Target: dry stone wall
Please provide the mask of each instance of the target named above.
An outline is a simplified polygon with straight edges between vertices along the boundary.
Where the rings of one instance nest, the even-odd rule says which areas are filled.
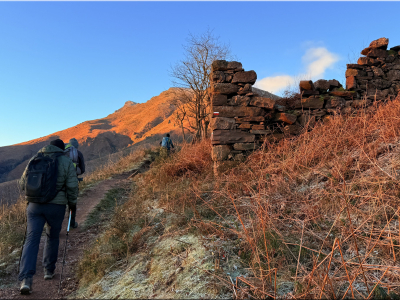
[[[359,59],[358,64],[349,64],[346,73],[346,89],[336,80],[300,81],[300,96],[292,98],[290,103],[283,101],[278,97],[252,87],[258,78],[255,71],[245,71],[240,62],[219,60],[213,62],[210,77],[211,82],[210,93],[212,119],[211,123],[212,135],[211,139],[213,147],[212,155],[214,161],[231,160],[241,160],[250,152],[262,146],[265,141],[278,141],[286,136],[295,135],[314,126],[317,121],[326,119],[337,113],[348,114],[357,109],[369,106],[373,101],[386,99],[390,96],[395,96],[400,90],[400,46],[394,47],[387,51],[388,39],[382,38],[375,41],[360,53],[367,56]]]
[[[361,54],[365,56],[359,58],[357,64],[348,64],[346,74],[346,89],[350,91],[354,91],[358,94],[358,98],[362,98],[368,102],[376,100],[381,100],[391,96],[397,95],[400,90],[400,46],[396,46],[388,49],[389,40],[386,38],[381,38],[370,43],[370,46],[362,50]]]

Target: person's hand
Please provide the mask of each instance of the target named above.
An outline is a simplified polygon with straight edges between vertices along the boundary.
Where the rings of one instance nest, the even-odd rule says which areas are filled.
[[[76,205],[77,204],[69,204],[69,208],[72,213],[75,214],[76,212],[76,208],[77,210]]]

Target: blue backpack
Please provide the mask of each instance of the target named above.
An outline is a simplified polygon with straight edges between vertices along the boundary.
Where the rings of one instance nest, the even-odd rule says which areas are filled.
[[[169,144],[170,138],[168,137],[163,137],[161,145],[163,148],[169,148]]]

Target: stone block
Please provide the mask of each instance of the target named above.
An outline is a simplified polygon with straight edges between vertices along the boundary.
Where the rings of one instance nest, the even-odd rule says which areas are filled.
[[[357,86],[357,81],[355,77],[356,76],[348,76],[350,77],[346,77],[346,89],[349,90],[353,90],[357,89],[358,85]]]
[[[317,109],[315,111],[314,109],[311,113],[311,115],[312,115],[319,118],[325,115],[326,115],[326,109]]]
[[[382,90],[374,89],[368,89],[366,94],[368,99],[372,100],[373,101],[377,100],[381,100],[387,97],[389,90],[387,89]]]
[[[239,118],[235,118],[235,120],[237,123],[250,122],[261,122],[265,121],[265,118],[262,116],[256,116],[254,117],[247,117]]]
[[[373,65],[372,70],[375,78],[376,77],[380,77],[384,76],[384,73],[382,69],[378,67],[374,67]]]
[[[300,92],[302,92],[306,90],[315,90],[315,88],[313,82],[310,80],[302,80],[302,82],[301,80],[299,84],[300,90]]]
[[[356,96],[356,93],[353,91],[333,91],[328,93],[331,94],[329,95],[340,97],[342,98],[351,100],[352,99]]]
[[[263,129],[265,130],[250,130],[250,133],[258,135],[267,135],[272,134],[272,131],[268,129]]]
[[[356,69],[363,70],[364,67],[358,64],[347,64],[347,69]]]
[[[255,140],[255,135],[250,133],[245,132],[240,130],[214,130],[212,134],[212,136],[211,141],[213,145],[222,145],[226,144],[245,143],[253,143]]]
[[[302,96],[304,97],[308,97],[314,95],[319,95],[320,93],[320,92],[316,90],[312,91],[314,90],[305,90],[302,92]]]
[[[211,65],[211,72],[218,71],[224,71],[228,69],[228,62],[224,60],[215,60]]]
[[[218,106],[227,105],[228,101],[227,95],[219,94],[212,94],[211,97],[211,102],[212,106]]]
[[[248,106],[248,105],[250,101],[250,97],[238,95],[237,95],[233,97],[228,101],[229,106],[230,105],[237,106]]]
[[[255,150],[259,148],[259,145],[255,143],[237,143],[232,145],[235,150],[247,151],[251,150]]]
[[[329,89],[330,85],[328,81],[323,79],[319,79],[321,80],[317,80],[314,84],[315,89],[321,92],[325,92]]]
[[[312,96],[310,97],[301,99],[301,102],[297,104],[295,108],[309,108],[314,109],[323,108],[324,104],[324,98],[319,96]]]
[[[212,130],[230,130],[235,128],[236,123],[234,119],[232,118],[216,117],[211,119],[211,126]]]
[[[386,58],[388,55],[387,51],[383,49],[379,49],[373,48],[375,49],[372,49],[368,52],[367,57],[376,58],[380,57],[381,58]]]
[[[259,107],[265,108],[269,110],[273,110],[276,104],[276,100],[270,98],[262,97],[253,97],[250,102],[250,105],[254,106]]]
[[[386,63],[390,63],[394,62],[395,58],[395,56],[393,55],[389,55],[385,60]]]
[[[257,125],[252,125],[251,129],[254,130],[264,130],[265,129],[265,125],[261,125],[255,124]]]
[[[277,113],[274,120],[277,121],[281,121],[288,124],[292,124],[296,122],[297,118],[298,117],[292,114],[286,113]]]
[[[225,74],[225,82],[226,82],[230,83],[233,77],[233,75],[231,74]]]
[[[390,39],[386,38],[382,37],[383,38],[380,38],[371,42],[369,46],[369,47],[373,48],[377,48],[386,50],[388,46],[389,40]]]
[[[360,70],[354,69],[347,69],[345,73],[345,76],[346,78],[350,76],[356,76],[358,75],[358,71]]]
[[[225,95],[236,93],[238,90],[238,86],[234,84],[228,83],[212,83],[211,85],[211,89],[212,93],[221,94],[227,94]]]
[[[215,71],[211,73],[211,80],[212,82],[223,83],[225,80],[225,73],[222,71]]]
[[[345,77],[354,76],[366,76],[367,74],[364,70],[354,69],[347,69],[345,75]]]
[[[387,75],[388,80],[392,81],[399,80],[400,80],[400,70],[390,70]]]
[[[252,71],[244,71],[235,73],[232,80],[232,83],[246,83],[253,84],[255,83],[257,79],[257,75],[255,71],[251,70]]]
[[[330,80],[328,82],[330,86],[329,89],[331,90],[335,88],[339,88],[342,87],[342,86],[338,80],[334,79]]]
[[[213,109],[214,112],[219,112],[218,116],[221,117],[233,118],[238,117],[251,117],[262,116],[266,113],[265,112],[262,108],[255,107],[237,106],[214,106]]]
[[[242,63],[235,61],[230,61],[229,63],[228,61],[227,68],[229,70],[241,70],[243,69],[242,64]]]
[[[250,84],[246,84],[238,90],[238,94],[241,95],[246,95],[247,93],[251,93],[252,91],[252,85]]]
[[[252,124],[248,123],[244,123],[240,124],[238,128],[243,129],[250,129],[252,128]]]
[[[360,57],[357,62],[360,65],[366,66],[366,65],[370,66],[375,65],[379,65],[380,63],[380,62],[373,58],[367,57]]]
[[[212,160],[215,161],[219,161],[226,160],[231,151],[231,147],[228,145],[214,145],[212,148]]]
[[[392,82],[379,78],[378,79],[374,79],[369,82],[368,86],[369,90],[370,88],[375,89],[381,90],[389,88],[391,86]]]
[[[394,51],[398,52],[396,51],[400,51],[400,44],[399,46],[395,46],[390,48],[390,50]]]
[[[326,106],[324,107],[329,108],[341,108],[345,106],[346,104],[346,100],[344,98],[340,97],[336,97],[334,96],[327,100]]]
[[[366,48],[361,51],[362,56],[363,55],[367,55],[371,50],[375,48],[382,49],[386,50],[389,42],[390,41],[386,38],[382,38],[375,40],[370,43],[369,47]]]
[[[298,135],[302,132],[303,128],[298,124],[295,124],[291,125],[287,125],[283,128],[283,132],[286,134],[293,135]]]

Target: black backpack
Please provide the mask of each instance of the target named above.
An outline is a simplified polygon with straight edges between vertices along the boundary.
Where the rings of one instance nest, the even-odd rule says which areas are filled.
[[[57,181],[58,167],[57,157],[64,155],[63,153],[57,154],[50,156],[45,156],[41,153],[39,153],[30,161],[27,167],[25,189],[26,200],[29,202],[38,203],[45,203],[49,202],[55,198],[60,190],[57,190],[56,185]]]

